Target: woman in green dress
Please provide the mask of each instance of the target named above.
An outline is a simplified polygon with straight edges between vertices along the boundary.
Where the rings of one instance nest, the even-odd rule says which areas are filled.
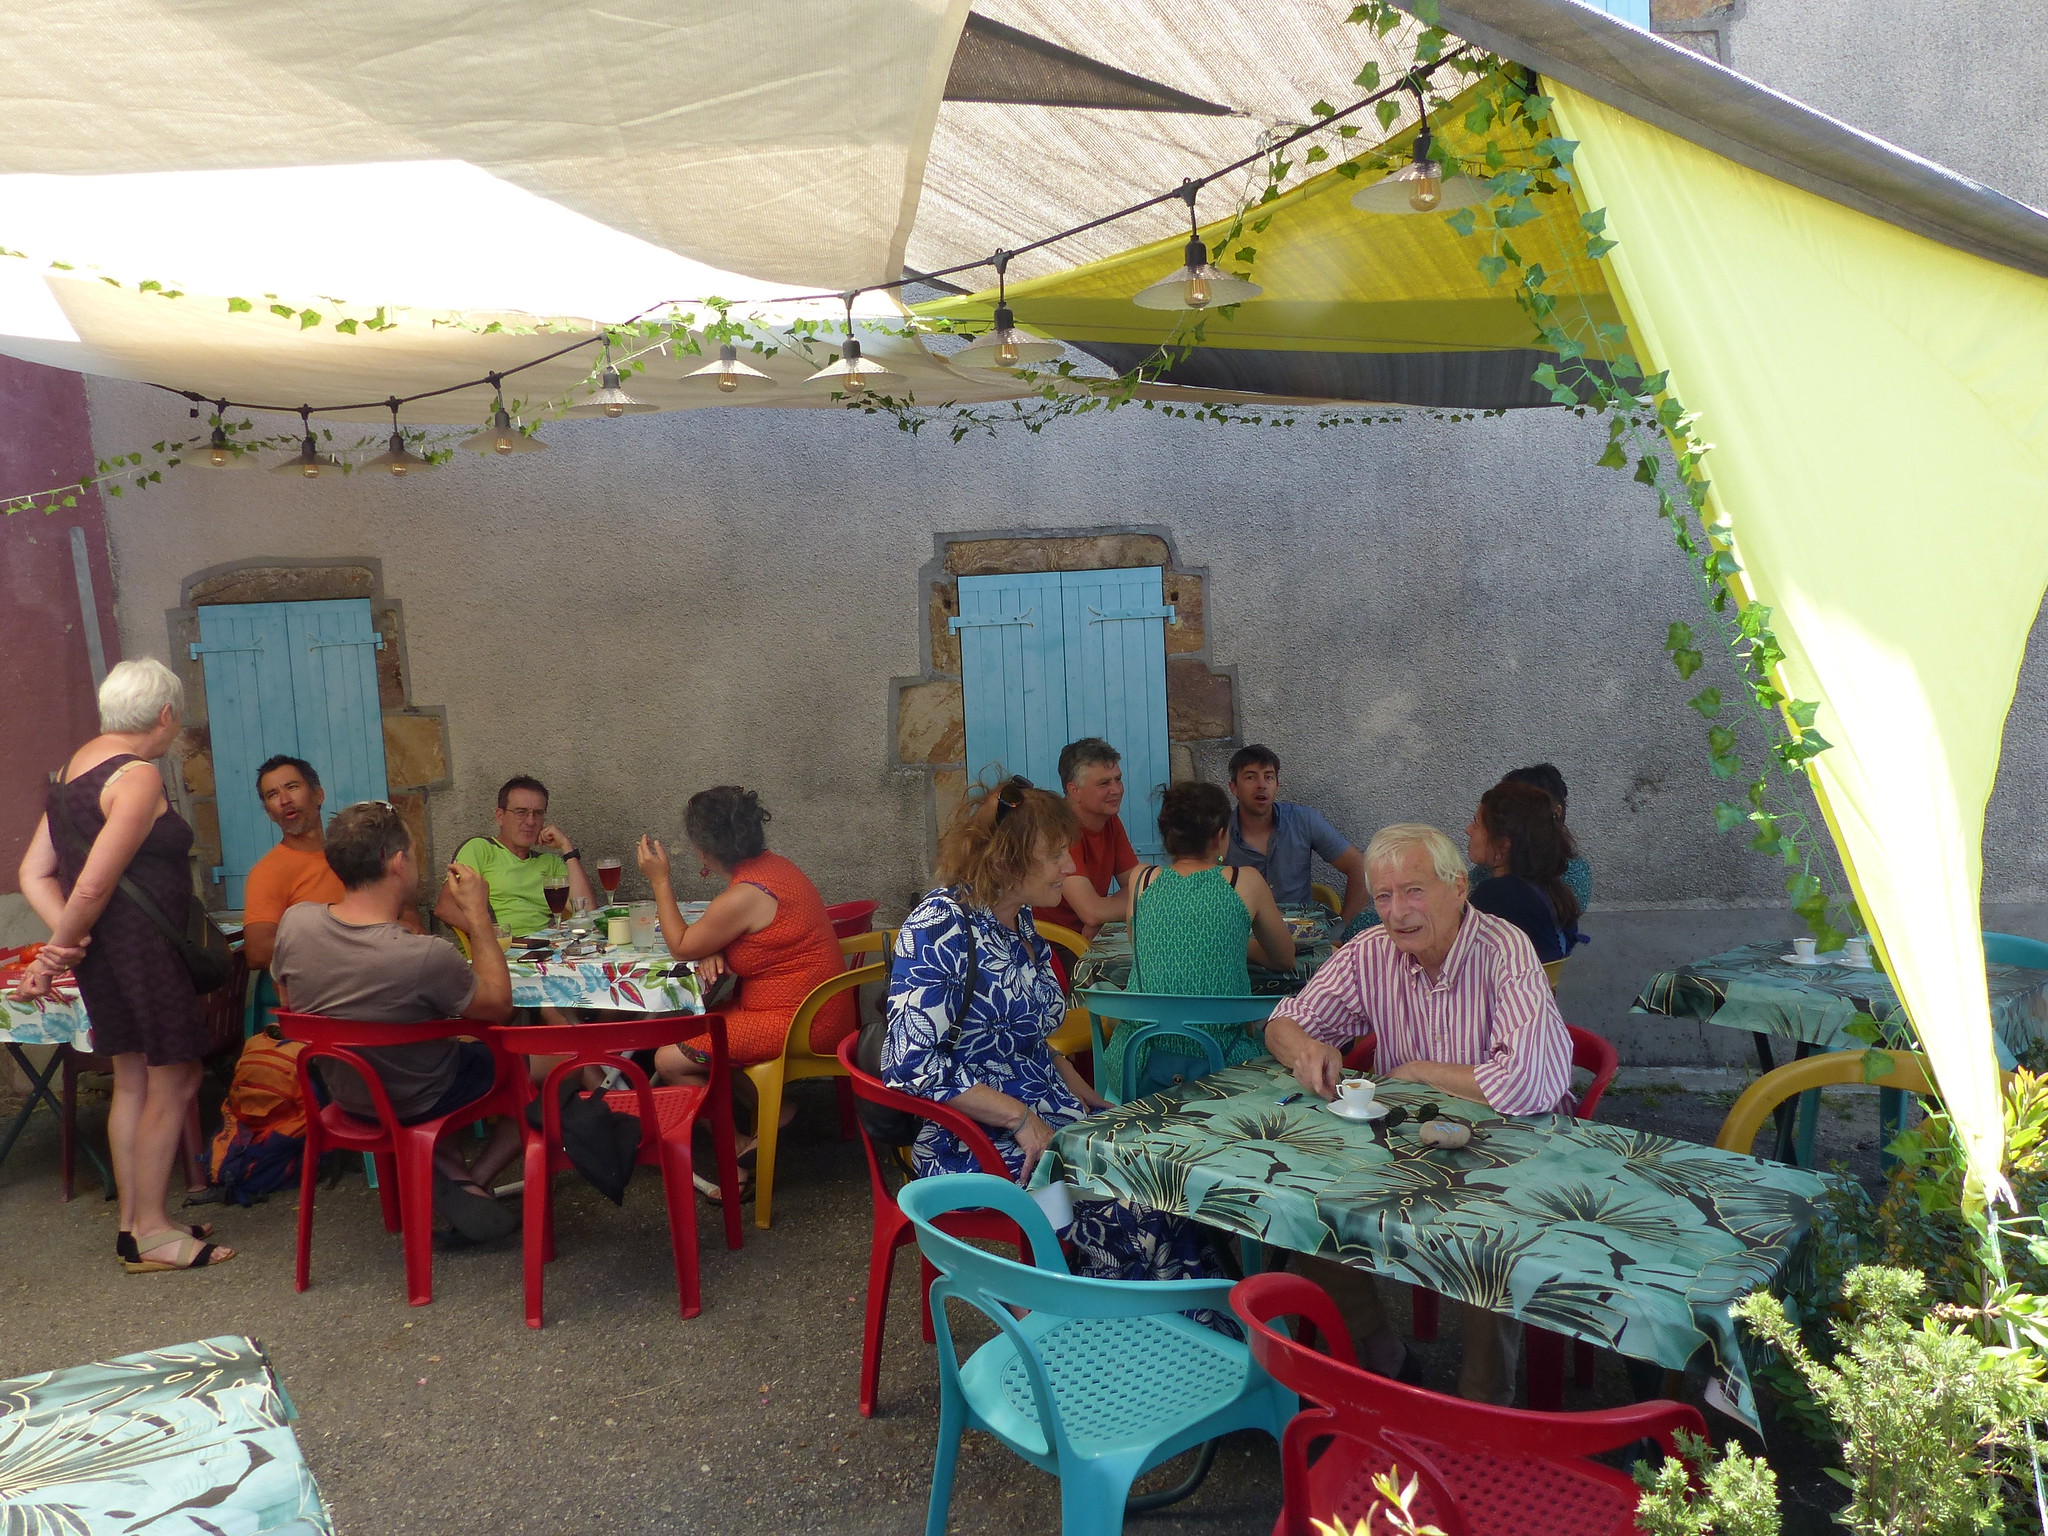
[[[1295,965],[1294,939],[1265,879],[1257,870],[1222,865],[1229,840],[1230,800],[1222,788],[1206,782],[1172,784],[1164,793],[1158,825],[1169,864],[1143,867],[1133,881],[1127,910],[1134,960],[1128,989],[1135,993],[1234,998],[1251,996],[1248,960],[1275,971],[1290,972]],[[1259,1025],[1200,1026],[1223,1047],[1226,1066],[1255,1059],[1264,1052]],[[1122,1062],[1111,1041],[1109,1069],[1114,1079]]]

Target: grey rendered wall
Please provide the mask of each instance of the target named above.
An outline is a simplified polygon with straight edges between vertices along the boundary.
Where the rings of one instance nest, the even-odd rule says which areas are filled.
[[[1461,830],[1478,793],[1514,763],[1554,759],[1571,780],[1573,824],[1596,868],[1595,945],[1573,964],[1564,995],[1570,1017],[1611,1034],[1634,1061],[1703,1064],[1747,1047],[1722,1031],[1630,1020],[1626,1004],[1649,971],[1744,940],[1792,932],[1770,867],[1712,831],[1713,792],[1686,693],[1657,651],[1666,624],[1695,603],[1654,512],[1620,477],[1592,469],[1600,429],[1551,413],[1491,421],[1318,431],[1199,426],[1132,410],[990,441],[901,434],[885,419],[812,412],[718,411],[550,427],[541,459],[462,462],[430,477],[309,482],[264,474],[191,472],[109,509],[126,653],[161,652],[183,576],[235,559],[377,557],[405,614],[414,695],[447,704],[454,789],[436,798],[432,833],[441,854],[487,823],[492,789],[511,772],[534,771],[553,785],[558,819],[586,851],[623,853],[642,829],[676,841],[682,803],[696,787],[735,780],[759,787],[777,816],[772,835],[834,899],[871,894],[898,911],[923,887],[928,856],[921,781],[890,766],[889,681],[921,667],[918,574],[941,534],[1163,525],[1182,565],[1207,567],[1211,660],[1236,672],[1241,729],[1283,754],[1288,788],[1361,838],[1386,821],[1421,818]],[[1971,41],[1963,18],[1918,11],[1913,28],[1857,40],[1890,60],[1887,90],[1837,92],[1817,7],[1753,0],[1728,23],[1737,67],[2018,192],[2041,198],[2042,113],[2022,123],[2010,100],[2038,88],[2013,48],[1978,55],[1973,97],[1916,75],[1918,57],[1960,57]],[[2048,860],[2034,831],[2048,768],[2040,743],[2048,696],[2034,667],[2024,682],[1988,847],[1988,895],[2035,903],[2048,887]],[[96,382],[91,397],[100,452],[152,441],[182,424],[182,407],[135,386]],[[1983,100],[1985,142],[1947,122]],[[2032,133],[2026,158],[1999,140],[1996,124]],[[2001,919],[2032,930],[2026,908]]]

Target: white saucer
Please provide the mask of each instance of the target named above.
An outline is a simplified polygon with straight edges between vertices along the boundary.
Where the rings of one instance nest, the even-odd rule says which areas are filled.
[[[1816,967],[1841,964],[1845,963],[1829,955],[1817,954],[1809,958],[1803,958],[1794,952],[1784,954],[1778,957],[1781,962],[1806,967]]]
[[[1344,1107],[1341,1100],[1327,1101],[1325,1108],[1340,1118],[1355,1122],[1369,1122],[1381,1118],[1388,1112],[1389,1106],[1385,1103],[1375,1100],[1370,1109],[1363,1113],[1356,1113]]]

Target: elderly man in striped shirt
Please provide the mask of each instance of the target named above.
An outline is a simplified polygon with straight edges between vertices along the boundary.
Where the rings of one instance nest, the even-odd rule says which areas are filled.
[[[1465,863],[1448,835],[1424,824],[1401,824],[1382,829],[1369,844],[1364,863],[1372,899],[1383,920],[1338,950],[1297,997],[1281,1005],[1266,1028],[1266,1047],[1305,1088],[1326,1099],[1334,1098],[1341,1059],[1338,1043],[1370,1032],[1377,1035],[1375,1066],[1381,1075],[1482,1102],[1498,1113],[1524,1115],[1569,1108],[1570,1041],[1532,944],[1519,927],[1468,906]],[[1499,1403],[1510,1402],[1520,1333],[1517,1325],[1473,1308],[1461,1308],[1465,1315],[1465,1356],[1458,1390],[1466,1397]],[[1363,1295],[1350,1298],[1364,1362],[1385,1375],[1407,1374],[1407,1347],[1386,1322],[1368,1281]]]

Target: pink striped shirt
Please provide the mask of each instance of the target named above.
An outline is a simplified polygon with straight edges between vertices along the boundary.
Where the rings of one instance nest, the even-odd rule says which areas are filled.
[[[1370,928],[1335,952],[1299,995],[1276,1010],[1317,1039],[1334,1042],[1377,1031],[1375,1070],[1383,1074],[1411,1060],[1470,1065],[1489,1106],[1501,1114],[1535,1114],[1569,1106],[1571,1042],[1529,938],[1504,919],[1468,907],[1436,982],[1414,960],[1396,948],[1383,925]]]

